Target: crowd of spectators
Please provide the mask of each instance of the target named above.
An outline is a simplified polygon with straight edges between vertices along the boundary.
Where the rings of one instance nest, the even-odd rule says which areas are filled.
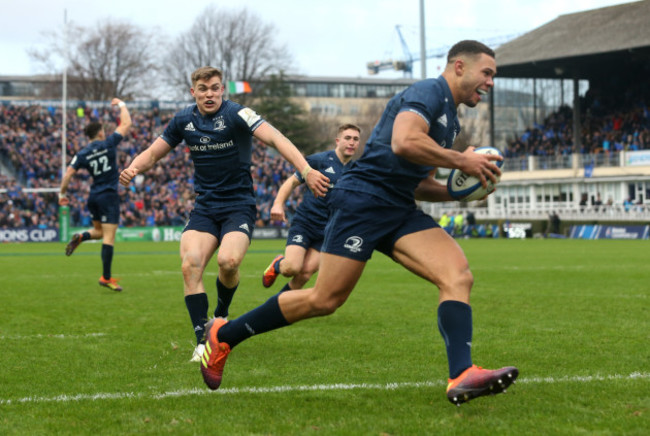
[[[576,153],[585,154],[610,154],[622,151],[650,150],[650,111],[647,104],[650,99],[646,98],[643,92],[630,92],[625,96],[621,96],[619,101],[609,101],[595,89],[590,89],[581,103],[584,108],[581,121],[581,143],[579,147],[574,146],[573,135],[573,110],[567,106],[562,106],[546,118],[542,124],[536,124],[526,129],[523,134],[509,141],[503,151],[506,157],[541,156],[558,156]]]
[[[0,175],[0,187],[7,191],[0,193],[0,228],[27,227],[58,227],[58,198],[56,192],[25,192],[24,188],[53,188],[59,190],[62,157],[61,148],[62,114],[60,108],[39,106],[17,106],[0,104],[0,161],[11,174]],[[137,226],[183,226],[193,206],[194,196],[192,176],[193,170],[189,151],[181,144],[147,173],[138,176],[128,188],[120,186],[119,193],[122,200],[120,225],[128,227]],[[252,175],[258,208],[257,226],[287,225],[270,221],[270,209],[279,186],[295,170],[274,150],[254,141],[252,161]],[[154,109],[145,111],[131,110],[133,128],[118,148],[118,166],[125,168],[134,156],[146,148],[162,131],[173,114]],[[83,129],[88,122],[97,120],[105,123],[107,136],[113,131],[119,118],[118,112],[108,107],[88,109],[81,107],[67,112],[67,132],[66,163],[89,142],[83,135]],[[93,224],[85,206],[91,182],[90,175],[82,170],[69,186],[71,226],[89,227]],[[287,202],[287,216],[291,216],[301,199],[302,189],[296,189]]]

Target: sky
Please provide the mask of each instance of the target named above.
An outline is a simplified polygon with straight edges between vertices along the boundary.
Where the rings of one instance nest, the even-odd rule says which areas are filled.
[[[417,58],[420,52],[419,0],[238,0],[228,3],[205,0],[177,3],[143,0],[3,0],[0,18],[0,75],[25,75],[43,73],[28,57],[26,50],[30,48],[45,48],[43,33],[63,28],[65,14],[69,23],[91,26],[109,18],[131,22],[148,30],[157,29],[171,39],[188,30],[204,8],[213,3],[217,8],[238,10],[244,7],[255,13],[265,22],[275,26],[277,43],[285,45],[294,60],[294,73],[314,76],[369,77],[366,64],[375,60],[406,59],[395,27],[399,25],[409,51]],[[453,2],[437,0],[424,0],[426,44],[427,50],[446,47],[462,39],[477,39],[487,43],[506,37],[520,35],[539,27],[561,15],[630,2],[610,0],[457,0]],[[443,63],[442,59],[428,59],[427,77],[439,76]],[[404,77],[402,72],[382,71],[376,78]],[[416,62],[413,77],[421,77],[421,66]]]

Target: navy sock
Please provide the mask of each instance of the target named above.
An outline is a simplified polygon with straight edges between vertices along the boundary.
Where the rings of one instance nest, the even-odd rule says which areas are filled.
[[[447,300],[442,302],[438,308],[438,326],[445,342],[448,359],[449,369],[449,378],[454,379],[472,365],[471,354],[472,326],[472,312],[471,308],[468,304],[458,301]]]
[[[276,261],[273,266],[276,273],[280,274],[281,273],[280,266],[280,262],[285,258],[283,257],[282,257]]]
[[[103,275],[104,279],[109,280],[111,277],[111,268],[113,256],[114,248],[112,245],[102,244],[101,255],[102,262],[103,266]]]
[[[232,288],[228,288],[222,284],[218,277],[217,278],[216,283],[218,300],[217,305],[215,309],[214,316],[217,317],[227,317],[229,312],[229,307],[232,301],[235,292],[239,284]]]
[[[289,283],[285,284],[284,287],[278,292],[280,293],[292,290],[292,289],[289,284]]]
[[[262,305],[223,325],[218,332],[218,338],[219,342],[225,342],[232,348],[244,340],[254,335],[266,332],[289,325],[281,311],[278,302],[279,293],[270,298]]]
[[[82,242],[87,240],[91,239],[91,236],[89,232],[87,231],[86,231],[82,233],[82,239],[81,237]]]
[[[193,294],[185,296],[185,302],[194,330],[196,336],[197,344],[204,342],[204,327],[208,320],[208,313],[209,305],[207,293],[201,292],[203,293]]]

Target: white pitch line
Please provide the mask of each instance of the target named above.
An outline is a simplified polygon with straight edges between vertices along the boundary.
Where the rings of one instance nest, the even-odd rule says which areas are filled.
[[[106,336],[106,333],[87,333],[85,334],[45,334],[23,335],[1,335],[0,340],[21,340],[42,339],[46,339],[50,338],[57,339],[75,339]]]
[[[149,399],[158,400],[173,397],[177,397],[201,395],[222,395],[255,394],[299,392],[360,390],[394,390],[408,388],[437,387],[446,385],[445,381],[428,381],[424,382],[410,382],[379,384],[362,383],[358,384],[301,385],[293,386],[289,385],[281,386],[259,387],[229,388],[211,391],[206,388],[197,388],[159,393],[142,393],[126,392],[67,395],[62,395],[51,397],[26,397],[15,399],[0,399],[0,406],[4,405],[30,403],[34,404],[43,403],[63,403],[81,401],[89,401],[123,399]],[[588,383],[598,381],[625,380],[645,380],[650,379],[650,373],[637,372],[627,375],[616,374],[610,375],[547,377],[531,377],[518,379],[516,384],[572,383]]]

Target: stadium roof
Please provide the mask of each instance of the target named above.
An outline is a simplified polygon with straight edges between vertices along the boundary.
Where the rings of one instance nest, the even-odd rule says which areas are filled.
[[[628,67],[643,65],[647,70],[650,63],[650,1],[646,0],[577,13],[562,15],[548,23],[500,46],[495,50],[499,77],[536,78],[570,78],[589,79]]]

